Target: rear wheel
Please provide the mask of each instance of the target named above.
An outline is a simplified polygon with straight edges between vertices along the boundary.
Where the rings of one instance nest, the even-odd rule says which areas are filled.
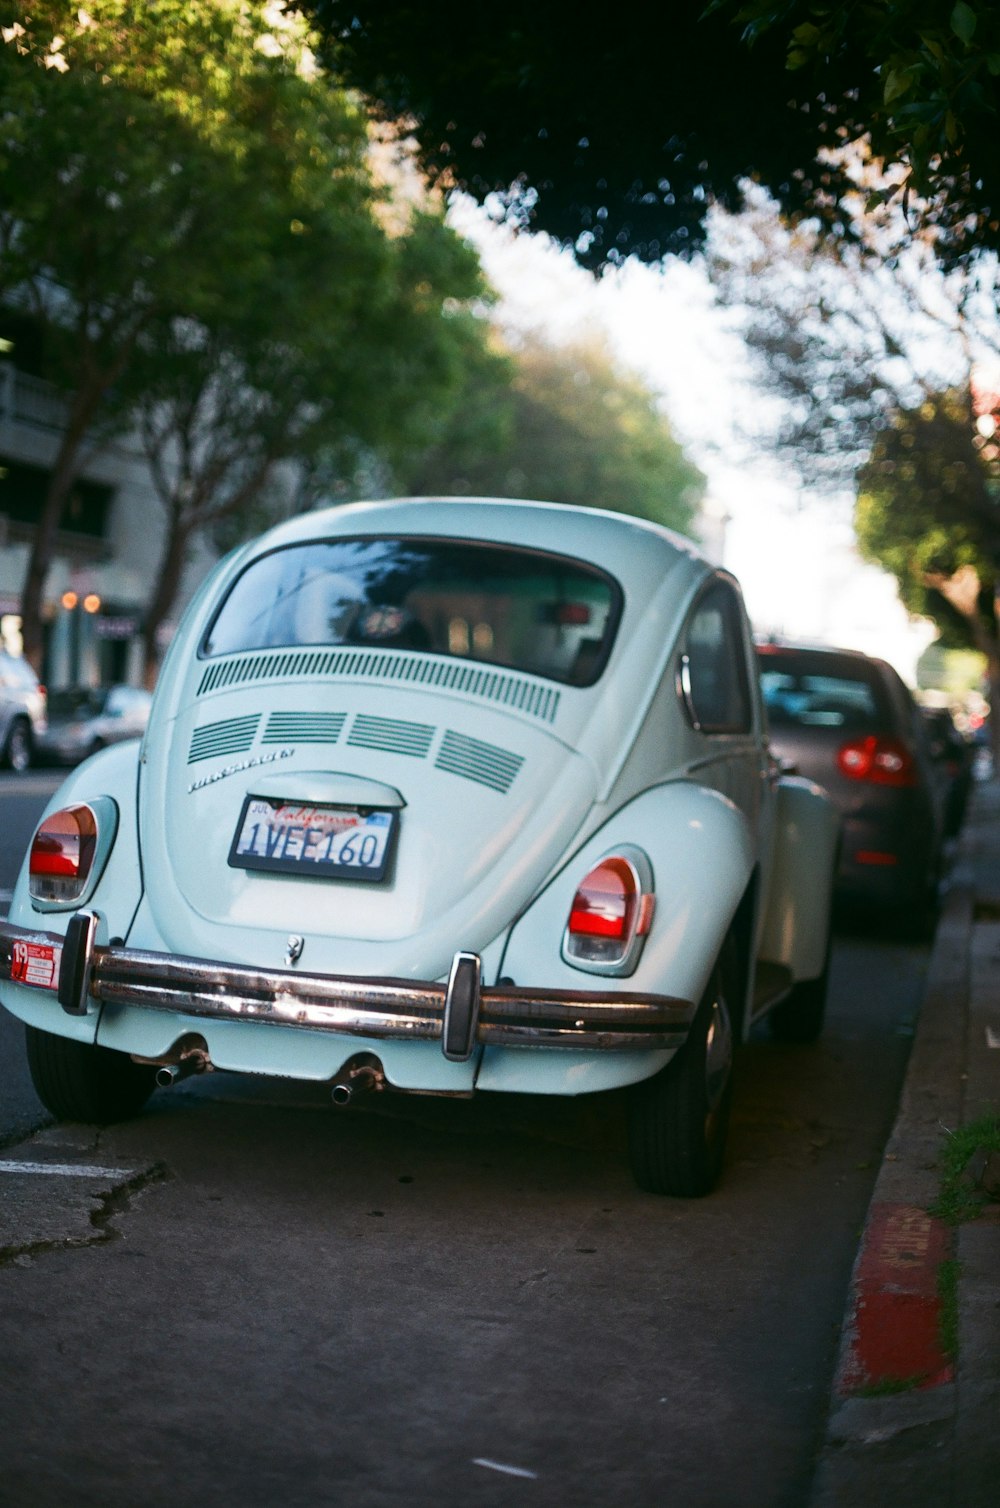
[[[155,1067],[136,1063],[125,1054],[97,1045],[64,1038],[28,1025],[26,1031],[28,1065],[37,1094],[48,1110],[58,1119],[103,1125],[130,1118],[140,1110],[155,1087]]]
[[[18,773],[23,772],[29,768],[32,760],[32,743],[30,725],[22,718],[18,718],[9,731],[4,749],[4,763],[12,770]]]
[[[719,1177],[724,1157],[732,1093],[734,1050],[733,1022],[722,968],[717,965],[696,1015],[687,1042],[664,1069],[632,1090],[628,1115],[628,1141],[631,1170],[639,1187],[653,1193],[695,1198],[709,1192]]]

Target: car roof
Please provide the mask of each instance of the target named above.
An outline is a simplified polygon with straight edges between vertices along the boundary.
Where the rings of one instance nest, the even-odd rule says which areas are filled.
[[[797,661],[802,664],[822,665],[831,669],[838,668],[848,672],[852,669],[862,671],[869,667],[875,667],[881,674],[886,672],[895,679],[899,675],[887,661],[862,651],[821,644],[795,644],[771,641],[759,641],[754,645],[758,656],[765,660],[772,657],[776,660]]]
[[[311,540],[372,534],[444,537],[507,544],[573,557],[613,573],[627,590],[646,591],[679,564],[697,577],[711,568],[693,541],[659,524],[626,514],[574,505],[529,500],[474,497],[412,497],[346,504],[306,513],[277,526],[255,542],[252,555]]]

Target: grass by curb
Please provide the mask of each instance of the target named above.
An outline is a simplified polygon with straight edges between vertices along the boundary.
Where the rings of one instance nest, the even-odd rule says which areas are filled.
[[[941,1187],[939,1197],[928,1213],[953,1226],[976,1218],[989,1201],[989,1196],[970,1173],[970,1164],[978,1153],[1000,1153],[1000,1116],[988,1115],[948,1133],[941,1157]]]

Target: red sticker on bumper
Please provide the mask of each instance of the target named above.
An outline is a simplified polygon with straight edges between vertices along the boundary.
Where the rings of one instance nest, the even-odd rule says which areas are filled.
[[[22,941],[13,941],[10,976],[13,981],[40,988],[52,990],[57,989],[62,948],[58,945],[41,944]]]

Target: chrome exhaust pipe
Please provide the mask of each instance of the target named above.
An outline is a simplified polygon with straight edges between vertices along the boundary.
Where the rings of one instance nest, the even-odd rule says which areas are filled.
[[[381,1091],[386,1087],[384,1073],[378,1059],[366,1054],[364,1057],[352,1060],[345,1064],[332,1081],[330,1093],[333,1104],[340,1108],[345,1108],[351,1104],[355,1094]]]
[[[167,1088],[190,1076],[204,1073],[208,1066],[207,1056],[200,1053],[190,1053],[175,1064],[164,1064],[159,1067],[155,1075],[155,1082],[158,1087]]]

